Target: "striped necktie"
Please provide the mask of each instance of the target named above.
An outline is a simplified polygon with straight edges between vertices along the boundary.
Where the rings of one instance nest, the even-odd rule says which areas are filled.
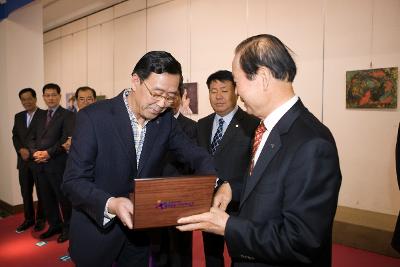
[[[220,143],[222,139],[223,135],[223,126],[224,122],[223,118],[220,118],[219,121],[219,125],[215,134],[212,141],[211,146],[211,151],[212,155],[214,155],[218,146]]]
[[[256,152],[259,146],[263,135],[266,130],[266,128],[263,122],[262,121],[256,129],[253,141],[252,152],[252,156],[250,168],[250,175],[251,175],[255,164],[254,160]]]

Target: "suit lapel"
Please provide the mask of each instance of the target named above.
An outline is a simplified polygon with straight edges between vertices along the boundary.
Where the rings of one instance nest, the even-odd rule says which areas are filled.
[[[125,153],[130,162],[132,167],[136,168],[136,155],[134,139],[131,123],[123,98],[122,93],[116,97],[112,100],[113,102],[111,114],[112,114],[111,124],[114,131],[121,145],[121,148]]]
[[[60,106],[59,106],[54,113],[47,127],[45,126],[47,117],[47,114],[48,110],[46,111],[46,115],[44,120],[45,122],[43,131],[42,136],[50,129],[56,120],[60,117],[62,112],[63,112],[63,108]]]
[[[247,176],[246,180],[246,184],[242,193],[240,207],[245,202],[249,195],[254,189],[259,180],[261,179],[264,171],[267,167],[276,154],[280,149],[282,144],[281,143],[280,133],[274,129],[270,134],[262,150],[251,175]]]
[[[302,111],[306,110],[300,99],[285,113],[285,114],[278,122],[274,127],[269,135],[258,159],[254,167],[252,175],[247,176],[245,180],[245,185],[241,195],[240,208],[249,196],[256,186],[260,179],[269,179],[269,177],[264,173],[266,169],[275,156],[284,144],[282,142],[281,135],[286,134],[294,122],[298,117]]]
[[[156,119],[149,121],[146,126],[146,131],[145,138],[140,157],[139,161],[138,176],[139,176],[146,162],[150,155],[158,133],[159,129],[160,122],[160,118],[156,118]]]
[[[224,149],[225,146],[230,146],[233,144],[231,140],[236,134],[239,129],[239,127],[238,127],[240,123],[243,118],[243,112],[239,107],[237,111],[233,117],[224,134],[222,138],[221,142],[218,146],[216,151],[215,154],[217,154]]]
[[[202,138],[202,143],[207,145],[207,150],[211,155],[211,139],[213,123],[215,115],[215,113],[207,118],[206,119],[205,124],[205,128],[199,133],[201,140]]]

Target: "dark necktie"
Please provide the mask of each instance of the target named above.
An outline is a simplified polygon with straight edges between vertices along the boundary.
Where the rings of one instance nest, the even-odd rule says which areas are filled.
[[[212,141],[211,146],[211,151],[212,155],[214,155],[218,146],[222,139],[223,135],[223,127],[224,121],[221,117],[219,120],[219,125],[215,134]]]
[[[254,160],[256,152],[259,146],[263,135],[266,130],[266,128],[263,122],[262,121],[256,129],[253,141],[252,152],[251,156],[252,154],[250,169],[250,174],[251,176],[254,166]]]
[[[52,118],[53,110],[49,109],[47,112],[46,125],[45,124],[46,128],[49,124]]]

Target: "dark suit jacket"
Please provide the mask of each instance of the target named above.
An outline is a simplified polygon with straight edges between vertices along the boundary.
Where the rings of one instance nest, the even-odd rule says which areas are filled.
[[[164,176],[175,176],[191,174],[194,172],[188,165],[178,161],[172,152],[168,152],[164,159],[164,166],[162,174]],[[178,126],[182,128],[183,132],[194,142],[196,142],[197,128],[196,121],[190,119],[181,114],[179,114],[177,118]]]
[[[232,187],[238,190],[242,187],[244,178],[248,170],[250,163],[252,140],[254,132],[260,121],[259,119],[245,112],[239,107],[224,134],[222,140],[213,156],[218,176],[222,178],[226,177]],[[211,139],[213,123],[215,112],[203,118],[198,121],[198,129],[197,140],[199,145],[207,149],[211,154]]]
[[[37,164],[41,167],[45,167],[54,172],[62,172],[64,171],[67,154],[61,145],[67,140],[68,136],[71,136],[74,126],[75,114],[59,106],[55,112],[48,126],[46,128],[46,123],[47,111],[43,112],[38,119],[37,125],[30,143],[30,149],[32,154],[36,151],[40,151],[45,150],[49,153],[50,157],[49,161],[46,163]]]
[[[160,176],[162,172],[162,160],[167,151],[174,151],[178,159],[187,163],[198,173],[207,174],[215,173],[212,160],[206,151],[192,143],[177,125],[171,111],[167,111],[148,123],[146,127],[146,134],[140,158],[139,167],[137,168],[133,133],[130,120],[121,94],[111,99],[98,102],[87,107],[78,112],[75,130],[64,176],[63,191],[72,203],[73,207],[70,230],[70,251],[72,259],[83,266],[110,266],[117,257],[122,246],[128,235],[137,232],[127,230],[116,217],[109,224],[103,225],[105,205],[108,198],[112,197],[128,197],[133,190],[133,179]]]
[[[29,144],[32,133],[36,127],[40,117],[45,116],[46,112],[38,107],[30,123],[29,127],[26,127],[27,110],[20,112],[15,115],[14,124],[12,131],[13,137],[12,135],[13,144],[18,156],[17,161],[17,168],[20,169],[26,162],[22,158],[18,152],[21,148],[25,148],[29,149]]]
[[[395,157],[396,163],[396,167],[397,179],[399,188],[400,190],[400,122],[399,125],[397,137]],[[394,231],[391,244],[394,249],[396,249],[400,254],[400,211],[399,213]]]
[[[264,146],[251,176],[247,177],[245,186],[241,195],[239,216],[230,216],[227,222],[225,233],[225,237],[229,253],[235,266],[307,266],[322,267],[331,266],[332,226],[336,210],[341,178],[338,155],[334,139],[329,130],[308,111],[299,100],[280,120],[272,130]],[[240,192],[234,192],[236,198]]]
[[[396,148],[396,153],[395,157],[396,163],[396,167],[397,179],[399,188],[400,190],[400,122],[399,124],[397,137]]]

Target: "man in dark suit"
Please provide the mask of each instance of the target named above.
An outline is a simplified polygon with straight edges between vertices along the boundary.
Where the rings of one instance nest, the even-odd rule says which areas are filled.
[[[174,227],[169,227],[167,228],[158,229],[151,232],[151,250],[153,266],[162,267],[188,267],[192,266],[192,232],[181,232]],[[184,90],[181,86],[174,102],[171,106],[174,116],[185,134],[194,142],[196,142],[197,129],[197,122],[183,115],[180,111]],[[169,177],[194,174],[194,170],[190,168],[190,165],[182,162],[171,152],[168,152],[164,158],[162,176]]]
[[[75,92],[75,97],[77,105],[77,111],[78,111],[87,106],[95,102],[96,102],[96,90],[88,86],[83,86],[78,88]],[[68,136],[67,140],[62,146],[67,153],[69,153],[69,151],[71,144],[71,140],[72,136]]]
[[[235,92],[235,85],[231,71],[222,70],[214,73],[209,76],[206,83],[209,90],[209,100],[214,112],[198,121],[198,132],[197,139],[199,145],[207,149],[213,156],[218,176],[227,177],[230,184],[234,187],[242,188],[244,177],[249,166],[253,133],[260,121],[255,117],[244,112],[241,108],[237,106],[237,96]],[[203,238],[205,257],[207,267],[224,267],[224,237],[210,233],[203,232]],[[227,208],[227,212],[235,214],[238,210],[239,202],[232,201]],[[221,131],[218,130],[221,121]]]
[[[62,233],[57,240],[60,243],[68,240],[69,222],[71,214],[71,204],[61,191],[62,178],[67,157],[67,154],[62,145],[66,141],[68,136],[71,136],[74,122],[74,114],[60,106],[61,94],[61,88],[56,84],[50,83],[43,86],[43,97],[48,109],[46,113],[40,119],[35,132],[32,151],[37,167],[40,179],[39,184],[43,194],[44,205],[49,225],[48,230],[40,235],[40,239],[46,239],[56,234]]]
[[[395,150],[395,160],[396,168],[397,180],[399,188],[400,190],[400,122],[398,128],[396,147]],[[394,231],[392,241],[391,243],[393,248],[397,250],[400,254],[400,211],[399,213]]]
[[[171,111],[166,109],[174,102],[182,82],[182,72],[180,63],[169,53],[161,51],[151,51],[144,55],[137,63],[132,73],[131,88],[126,89],[114,98],[98,102],[86,107],[77,113],[77,121],[63,182],[63,190],[72,202],[73,208],[70,232],[70,252],[72,259],[77,266],[110,266],[116,261],[119,267],[130,266],[149,266],[149,240],[147,232],[132,230],[133,226],[132,215],[135,209],[128,195],[133,192],[133,179],[161,176],[163,168],[162,161],[167,151],[172,151],[178,159],[190,165],[198,173],[207,174],[216,173],[211,158],[205,150],[197,146],[183,133]]]
[[[34,225],[34,231],[40,231],[44,228],[45,222],[45,216],[43,206],[42,208],[43,203],[37,181],[38,177],[36,171],[28,146],[29,136],[37,123],[39,118],[44,112],[43,110],[37,107],[36,102],[37,102],[36,93],[33,88],[24,88],[19,93],[19,98],[25,110],[15,115],[14,124],[12,132],[13,136],[12,137],[14,147],[17,153],[17,168],[19,172],[19,181],[24,209],[24,222],[16,228],[16,232],[22,232]],[[36,186],[37,198],[38,198],[36,216],[32,194],[34,185]]]
[[[341,175],[338,154],[333,136],[325,126],[305,108],[300,99],[295,95],[292,85],[296,72],[296,66],[286,46],[277,37],[265,34],[248,38],[237,46],[232,66],[238,94],[244,102],[248,112],[262,119],[262,123],[257,128],[255,133],[250,171],[242,191],[235,189],[228,181],[221,185],[214,199],[214,206],[206,213],[181,219],[177,222],[191,224],[178,227],[182,230],[202,229],[225,236],[226,243],[234,266],[303,266],[324,267],[331,266],[332,228],[341,181]],[[229,215],[223,211],[231,197],[240,200],[239,212],[237,216]]]

